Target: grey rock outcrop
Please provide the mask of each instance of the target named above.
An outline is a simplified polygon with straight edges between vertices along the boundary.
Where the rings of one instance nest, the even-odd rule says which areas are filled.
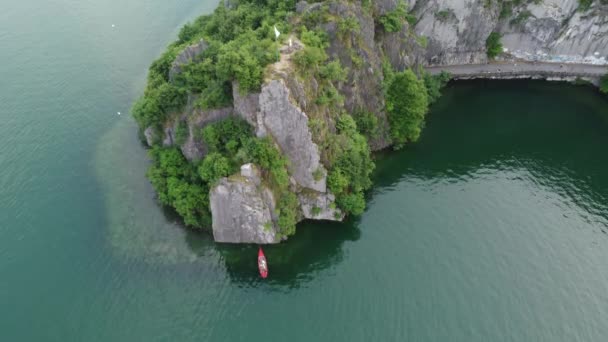
[[[362,111],[374,113],[378,119],[379,134],[371,139],[369,143],[373,150],[378,150],[387,147],[390,143],[388,121],[386,115],[382,83],[383,79],[381,60],[381,52],[376,48],[375,27],[374,19],[369,11],[364,11],[361,6],[353,3],[339,2],[331,2],[328,9],[330,15],[339,18],[351,18],[357,21],[359,28],[353,32],[345,32],[339,29],[338,22],[330,22],[323,25],[322,29],[328,33],[330,43],[327,52],[331,58],[339,60],[342,66],[346,67],[348,72],[346,81],[336,84],[337,88],[344,97],[344,107],[348,113],[355,113]]]
[[[157,135],[154,129],[154,127],[150,126],[151,127],[147,127],[144,131],[144,136],[146,140],[147,145],[150,147],[152,147],[156,141],[157,137]]]
[[[304,112],[290,100],[290,92],[283,80],[272,80],[263,86],[259,98],[260,111],[258,117],[258,131],[265,132],[271,136],[290,161],[289,168],[290,173],[300,186],[320,192],[326,192],[326,172],[321,163],[318,147],[313,141],[308,125],[308,118]],[[315,179],[314,175],[320,173],[322,177]]]
[[[208,44],[202,39],[200,41],[194,44],[187,47],[181,52],[178,54],[173,62],[170,70],[169,71],[169,80],[173,80],[176,75],[182,71],[181,67],[192,62],[199,56],[208,48]]]
[[[197,161],[202,159],[206,155],[208,151],[199,134],[198,134],[200,130],[209,124],[229,117],[233,115],[233,111],[232,107],[220,108],[222,109],[205,110],[195,109],[189,117],[187,121],[188,127],[188,135],[184,143],[180,147],[183,154],[189,161]]]
[[[404,36],[399,40],[395,40],[395,34],[387,34],[381,37],[380,45],[384,48],[394,67],[401,69],[414,64],[433,65],[452,65],[485,63],[487,59],[485,42],[490,33],[496,31],[503,35],[502,41],[507,56],[530,61],[542,61],[568,63],[608,64],[608,7],[595,0],[588,11],[578,11],[579,0],[544,0],[538,4],[531,2],[523,2],[501,17],[501,2],[488,2],[484,0],[419,0],[409,1],[411,12],[418,19],[413,29],[417,35],[427,40],[424,48]],[[395,8],[397,0],[379,0],[374,3],[377,13],[382,14]],[[399,51],[406,53],[399,57]],[[440,15],[441,11],[449,15]]]
[[[213,236],[216,242],[233,243],[247,243],[264,244],[279,243],[279,239],[273,217],[276,217],[274,198],[270,190],[260,184],[259,172],[252,164],[247,164],[242,167],[240,175],[221,179],[217,185],[210,191],[210,204],[212,215]]]
[[[335,196],[332,194],[318,193],[308,191],[310,192],[303,192],[298,194],[298,199],[300,203],[303,217],[307,219],[336,221],[340,221],[344,218],[344,214],[335,206]]]
[[[254,127],[258,125],[257,118],[259,111],[259,93],[253,93],[245,95],[241,94],[238,87],[238,83],[233,82],[233,98],[234,110],[235,114],[245,120]]]

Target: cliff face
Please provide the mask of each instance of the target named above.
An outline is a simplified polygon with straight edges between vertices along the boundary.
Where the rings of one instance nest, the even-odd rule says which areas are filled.
[[[409,4],[412,13],[417,19],[413,29],[417,35],[426,39],[426,47],[421,48],[408,39],[396,40],[390,35],[384,38],[392,43],[383,45],[388,48],[393,65],[402,67],[407,63],[420,62],[426,65],[451,65],[477,63],[487,62],[485,42],[491,32],[496,31],[503,35],[502,41],[507,53],[514,57],[526,60],[599,64],[608,64],[608,5],[604,5],[599,1],[594,1],[591,7],[584,11],[579,10],[579,0],[560,0],[522,1],[520,6],[504,7],[503,1],[474,0],[410,0]],[[396,7],[396,0],[379,0],[375,6],[377,11],[382,14]],[[396,53],[407,51],[408,58]]]
[[[257,137],[268,137],[288,161],[289,191],[296,194],[298,208],[297,219],[342,220],[345,216],[336,206],[336,197],[328,189],[328,173],[331,169],[331,158],[327,156],[327,137],[339,134],[336,123],[342,112],[355,116],[361,112],[371,113],[377,121],[376,133],[368,136],[369,146],[375,151],[391,145],[383,91],[383,60],[387,61],[397,70],[419,66],[475,64],[487,62],[486,41],[491,32],[501,32],[505,53],[501,58],[596,64],[608,64],[608,6],[596,0],[587,11],[578,11],[578,0],[521,1],[522,5],[506,8],[502,0],[377,0],[367,7],[357,2],[333,1],[309,4],[303,1],[297,4],[296,25],[306,21],[309,30],[318,30],[328,34],[326,52],[330,61],[339,61],[345,73],[344,78],[330,83],[344,100],[340,104],[328,106],[318,104],[328,87],[327,81],[313,75],[303,76],[297,72],[292,59],[304,46],[294,33],[281,48],[279,61],[265,67],[265,79],[257,93],[241,94],[237,82],[232,83],[233,104],[225,108],[209,110],[196,109],[192,104],[196,99],[191,95],[184,111],[171,116],[160,130],[145,129],[144,134],[149,145],[179,146],[184,156],[195,164],[204,158],[208,150],[199,133],[207,124],[233,116],[242,118],[252,126]],[[269,185],[262,181],[259,169],[253,164],[242,165],[240,173],[222,179],[212,187],[209,194],[213,233],[216,241],[234,243],[278,243],[282,237],[279,231],[276,197]],[[184,49],[170,65],[169,79],[173,80],[186,64],[196,61],[209,46],[201,40]],[[387,30],[380,21],[404,3],[409,6],[409,18],[398,22],[400,27]]]

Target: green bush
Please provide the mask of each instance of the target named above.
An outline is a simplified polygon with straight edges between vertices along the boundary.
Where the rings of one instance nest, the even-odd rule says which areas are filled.
[[[604,93],[608,94],[608,74],[605,75],[600,78],[600,90],[603,94]]]
[[[441,96],[441,89],[448,83],[451,78],[450,74],[444,71],[443,70],[440,74],[436,75],[431,75],[430,73],[426,72],[423,73],[423,78],[425,86],[427,91],[429,105],[433,103]]]
[[[317,70],[320,65],[328,58],[324,50],[320,48],[313,46],[306,46],[305,48],[299,51],[294,55],[293,59],[296,65],[302,74],[306,75],[312,71]]]
[[[208,194],[209,189],[200,179],[197,175],[194,169],[182,155],[180,151],[176,148],[164,149],[156,147],[150,151],[150,156],[152,160],[152,164],[147,173],[147,175],[156,191],[159,201],[164,205],[173,207],[180,216],[182,216],[186,225],[194,227],[205,227],[210,225],[210,214],[208,210],[209,203]]]
[[[236,154],[241,146],[245,145],[246,141],[252,137],[253,133],[252,127],[247,122],[242,119],[236,118],[229,118],[206,126],[202,130],[202,139],[208,147],[210,152],[217,152],[232,156]]]
[[[179,121],[179,122],[176,128],[175,135],[175,143],[176,145],[180,145],[184,144],[188,137],[189,133],[188,126],[186,122],[184,121]]]
[[[220,4],[213,14],[201,17],[183,27],[178,36],[178,40],[170,45],[167,49],[151,66],[149,70],[147,87],[142,98],[135,103],[132,109],[133,114],[141,129],[151,126],[161,127],[172,112],[181,110],[185,104],[188,94],[198,95],[196,105],[204,109],[216,108],[229,105],[232,100],[232,82],[236,80],[242,93],[258,90],[262,82],[264,67],[275,61],[277,48],[274,38],[273,26],[277,25],[282,32],[288,33],[287,14],[295,9],[295,1],[263,0],[241,0],[229,7]],[[199,39],[204,39],[209,47],[189,65],[181,66],[182,72],[169,81],[169,71],[174,60],[181,51]]]
[[[371,157],[371,152],[365,138],[357,130],[357,125],[353,118],[346,114],[342,114],[338,119],[336,125],[337,135],[331,138],[333,142],[330,149],[335,150],[335,159],[332,164],[327,179],[327,184],[330,190],[336,197],[336,201],[339,207],[347,214],[358,215],[362,213],[365,207],[363,192],[372,186],[371,175],[375,167]]]
[[[388,88],[386,96],[386,104],[391,136],[396,148],[400,148],[407,142],[414,142],[418,140],[424,125],[424,119],[428,109],[428,97],[426,88],[424,82],[418,79],[412,71],[408,69],[399,73],[395,73]]]
[[[582,12],[587,11],[591,6],[593,2],[593,0],[579,0],[579,3],[578,10]]]
[[[396,32],[400,31],[406,21],[411,25],[414,25],[416,22],[416,18],[408,12],[407,5],[402,1],[400,1],[395,9],[386,13],[379,18],[380,23],[382,24],[386,32]]]
[[[353,118],[355,119],[359,132],[364,135],[368,139],[373,139],[377,138],[379,134],[378,119],[376,115],[372,112],[363,110],[358,110],[353,113]]]
[[[492,32],[489,36],[486,41],[487,54],[488,58],[493,59],[497,56],[503,52],[503,47],[501,41],[501,35],[497,32]]]
[[[205,158],[198,168],[198,172],[201,178],[205,181],[211,185],[215,184],[220,178],[229,176],[230,175],[237,171],[236,167],[232,166],[230,160],[226,157],[219,153],[215,152],[206,156]]]
[[[347,80],[348,70],[342,67],[339,60],[335,60],[330,62],[323,66],[319,70],[319,75],[325,79],[329,81],[336,82],[342,82]]]

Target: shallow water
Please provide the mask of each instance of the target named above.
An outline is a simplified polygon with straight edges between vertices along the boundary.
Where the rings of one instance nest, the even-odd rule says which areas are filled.
[[[213,8],[217,3],[184,0],[169,4],[161,1],[105,2],[59,0],[54,2],[19,3],[0,13],[0,118],[0,326],[4,341],[263,341],[280,339],[294,341],[392,341],[396,340],[453,341],[604,341],[608,333],[608,234],[608,101],[591,89],[545,82],[463,82],[451,85],[433,109],[420,142],[401,151],[379,154],[367,213],[344,224],[303,223],[287,243],[266,248],[271,278],[261,282],[255,271],[255,246],[214,245],[209,235],[183,230],[172,213],[160,209],[144,176],[147,161],[132,119],[127,114],[131,102],[144,88],[145,70],[186,20]]]

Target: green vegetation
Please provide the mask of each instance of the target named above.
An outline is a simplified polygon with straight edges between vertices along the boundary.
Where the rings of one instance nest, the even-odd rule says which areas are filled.
[[[358,110],[353,113],[353,118],[355,119],[357,127],[360,133],[364,135],[368,140],[377,138],[379,136],[378,117],[373,113],[368,111],[362,110]]]
[[[448,83],[452,76],[447,72],[443,71],[437,75],[432,75],[426,72],[423,73],[423,79],[427,92],[429,105],[433,103],[441,96],[441,89]]]
[[[413,26],[416,22],[416,17],[409,13],[408,10],[407,5],[401,0],[397,6],[394,10],[388,12],[380,17],[379,20],[383,27],[386,32],[396,32],[400,31],[406,22]]]
[[[189,134],[187,122],[183,121],[180,121],[177,126],[175,133],[175,144],[178,145],[182,145],[187,139]]]
[[[294,57],[298,72],[303,77],[315,79],[317,84],[316,111],[327,113],[334,120],[336,128],[335,132],[329,129],[325,118],[310,118],[309,126],[316,141],[320,146],[324,163],[328,170],[327,180],[329,188],[336,197],[337,206],[346,214],[360,215],[365,209],[364,191],[371,186],[370,176],[374,166],[366,137],[357,130],[357,124],[353,118],[342,111],[343,99],[335,85],[347,80],[348,70],[344,68],[338,60],[327,62],[328,57],[325,50],[328,46],[326,34],[320,31],[312,30],[302,27],[300,31],[305,48],[297,53]],[[365,129],[371,134],[376,134],[377,119],[373,113],[361,114],[362,121],[367,125]],[[316,172],[315,178],[323,176]],[[312,114],[316,110],[311,110],[308,114]]]
[[[600,78],[600,91],[603,93],[608,94],[608,74],[605,75]]]
[[[579,0],[579,3],[578,10],[582,12],[587,11],[591,6],[593,2],[593,0]]]
[[[294,234],[298,215],[298,199],[290,187],[287,161],[271,138],[256,138],[250,125],[242,119],[230,118],[209,124],[195,131],[180,114],[188,101],[188,108],[193,105],[201,109],[221,108],[231,104],[234,85],[241,94],[261,89],[267,65],[275,61],[278,44],[275,40],[273,26],[285,33],[292,31],[289,22],[302,26],[294,27],[305,47],[292,56],[296,74],[306,95],[311,97],[306,109],[313,138],[320,148],[323,167],[312,173],[317,182],[327,175],[327,186],[336,197],[334,205],[346,214],[359,215],[365,210],[365,191],[372,187],[371,174],[375,167],[367,139],[379,139],[380,129],[376,113],[361,109],[347,114],[344,109],[344,98],[338,89],[349,85],[349,68],[362,68],[365,61],[350,44],[356,44],[360,28],[357,18],[330,16],[325,3],[318,12],[304,14],[299,20],[288,21],[295,7],[295,0],[240,0],[227,7],[221,2],[213,14],[200,17],[180,30],[178,38],[150,67],[147,86],[143,96],[134,104],[133,113],[141,129],[153,126],[159,133],[166,124],[176,122],[175,143],[181,146],[192,133],[194,139],[204,142],[209,151],[204,159],[196,163],[187,162],[179,149],[155,147],[150,151],[152,162],[148,175],[161,203],[174,208],[189,227],[207,227],[211,224],[208,192],[222,178],[238,173],[240,165],[253,163],[260,167],[263,185],[272,190],[277,204],[279,235],[285,237]],[[446,73],[435,76],[423,73],[419,79],[411,70],[395,73],[386,61],[383,65],[385,82],[383,86],[391,137],[397,149],[419,138],[428,106],[440,96],[440,90],[450,78]],[[397,32],[408,22],[413,25],[417,19],[409,13],[404,1],[399,1],[398,7],[377,19],[386,32]],[[346,47],[346,58],[350,55],[352,64],[343,60],[348,69],[334,56],[328,57],[329,36],[318,28],[330,21],[337,23],[337,34]],[[176,56],[194,44],[205,44],[205,51],[185,65],[179,65],[179,73],[171,72]],[[454,14],[450,9],[435,13],[438,17],[447,20]],[[427,46],[427,38],[414,35],[419,45]],[[367,1],[364,11],[371,11],[371,2]],[[319,214],[322,209],[315,207],[313,213]],[[265,229],[269,229],[271,223],[265,223]]]
[[[396,149],[403,147],[405,143],[417,141],[424,125],[424,119],[428,109],[429,102],[425,84],[423,80],[418,79],[412,71],[408,69],[405,71],[393,74],[389,77],[386,95],[386,103],[388,118],[391,127],[390,132]]]
[[[250,126],[243,120],[232,118],[212,123],[201,130],[200,135],[211,151],[198,166],[190,164],[177,148],[153,148],[150,153],[153,163],[147,174],[157,192],[160,203],[173,207],[183,218],[187,225],[198,228],[210,226],[209,200],[208,195],[209,190],[220,178],[229,176],[237,172],[241,164],[254,163],[262,169],[264,181],[274,192],[278,202],[279,232],[282,236],[292,235],[295,231],[297,207],[297,199],[289,190],[289,176],[287,170],[287,161],[269,138],[261,139],[254,137]]]
[[[451,8],[447,8],[449,9],[446,9],[435,12],[435,18],[441,22],[446,22],[455,15],[452,9]]]
[[[341,114],[336,123],[337,134],[330,137],[331,143],[329,147],[333,151],[330,153],[336,157],[328,174],[327,183],[329,188],[336,197],[336,202],[339,208],[348,214],[359,215],[363,213],[365,206],[364,191],[369,189],[372,183],[370,178],[375,166],[371,158],[371,153],[365,137],[358,132],[356,123],[350,115],[346,114]]]
[[[147,86],[143,96],[134,105],[132,111],[141,129],[154,125],[158,130],[172,112],[180,110],[184,105],[189,93],[198,95],[196,105],[204,109],[222,107],[230,104],[232,100],[232,81],[238,83],[240,91],[244,93],[259,89],[263,78],[264,67],[274,61],[276,48],[273,32],[273,25],[277,25],[283,33],[290,30],[285,20],[288,13],[295,8],[295,0],[240,0],[235,9],[229,9],[222,2],[211,15],[202,16],[186,26],[180,31],[177,41],[171,44],[163,55],[152,64],[149,70]],[[182,72],[170,80],[169,73],[173,62],[180,51],[203,38],[208,47],[197,59],[182,67]]]
[[[211,216],[208,210],[209,204],[208,194],[209,190],[208,186],[198,176],[194,166],[190,164],[176,148],[164,149],[157,147],[150,150],[150,156],[153,163],[147,173],[149,179],[156,190],[159,202],[165,205],[173,207],[180,216],[182,216],[186,225],[194,227],[200,227],[209,226],[211,222]]]
[[[486,41],[487,54],[488,58],[493,59],[497,56],[503,52],[503,48],[502,44],[500,40],[501,39],[501,35],[497,32],[492,32],[489,36]]]

